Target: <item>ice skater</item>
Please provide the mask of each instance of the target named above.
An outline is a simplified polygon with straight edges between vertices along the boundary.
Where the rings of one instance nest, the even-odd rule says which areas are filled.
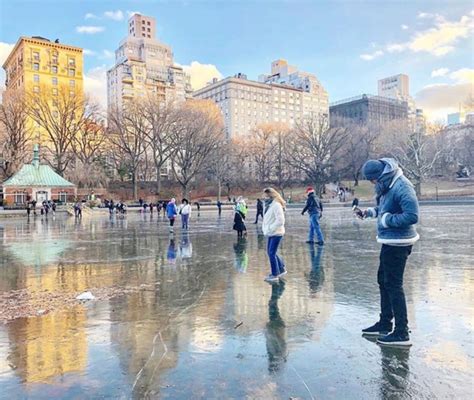
[[[415,226],[418,221],[419,211],[418,201],[412,184],[405,176],[395,160],[390,158],[385,158],[378,160],[368,160],[363,167],[363,175],[375,185],[376,199],[376,207],[364,211],[357,209],[356,213],[361,218],[377,218],[377,241],[382,244],[380,255],[380,262],[377,277],[380,293],[381,312],[379,321],[372,326],[362,330],[363,335],[378,336],[377,343],[383,345],[403,347],[411,346],[409,335],[406,300],[403,288],[403,275],[408,257],[411,253],[413,244],[419,239]],[[395,318],[395,327],[392,332],[392,322]]]
[[[191,213],[192,208],[187,199],[182,199],[182,203],[179,210],[179,214],[181,215],[182,229],[187,230],[189,229],[189,221]]]
[[[238,237],[242,237],[247,234],[247,228],[246,230],[245,220],[248,210],[245,201],[241,195],[237,200],[236,204],[234,208],[234,222],[233,229],[237,231]]]
[[[219,199],[217,202],[218,214],[219,218],[220,217],[222,212],[222,203]]]
[[[307,195],[307,199],[306,204],[301,214],[304,215],[307,211],[309,215],[309,230],[308,239],[306,243],[310,244],[314,244],[314,238],[316,234],[318,240],[317,245],[324,245],[324,237],[320,227],[319,221],[322,217],[323,207],[322,203],[320,199],[316,197],[314,189],[312,187],[308,187],[306,191]]]
[[[169,220],[169,230],[170,232],[174,232],[174,224],[176,216],[178,213],[176,202],[175,198],[172,198],[169,202],[166,207],[166,214]]]
[[[268,188],[263,191],[266,197],[264,214],[262,228],[263,234],[268,237],[267,246],[267,251],[271,269],[271,273],[264,280],[268,282],[278,282],[280,277],[284,276],[287,272],[283,261],[280,256],[277,255],[279,245],[285,233],[285,218],[284,211],[286,204],[280,194],[274,188]]]
[[[257,210],[256,217],[254,224],[257,224],[258,222],[259,216],[261,216],[263,220],[263,203],[261,199],[259,198],[258,197],[256,206]]]

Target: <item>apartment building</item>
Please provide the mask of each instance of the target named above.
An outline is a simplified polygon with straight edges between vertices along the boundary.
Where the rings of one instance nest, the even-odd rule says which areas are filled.
[[[296,67],[289,67],[285,60],[276,60],[272,65],[272,75],[261,75],[260,81],[249,80],[245,74],[240,74],[220,80],[214,80],[203,88],[194,92],[193,96],[198,99],[210,99],[218,105],[223,114],[227,137],[245,136],[256,127],[262,124],[273,123],[281,123],[286,124],[290,127],[295,125],[299,121],[310,116],[329,117],[327,93],[314,75],[297,71]]]
[[[40,93],[51,101],[51,106],[54,107],[55,100],[63,91],[72,96],[83,96],[83,49],[78,47],[60,43],[57,38],[54,42],[39,36],[20,37],[16,44],[3,65],[6,74],[5,89],[3,95],[4,99],[13,94],[25,95],[29,93]],[[46,136],[33,121],[30,122],[34,128],[35,139],[38,144],[44,144],[47,140]]]
[[[115,108],[122,109],[127,100],[144,98],[149,95],[157,96],[165,101],[182,101],[191,96],[190,78],[179,65],[174,64],[172,48],[155,38],[156,32],[156,23],[155,18],[138,14],[133,14],[128,21],[128,33],[126,38],[122,40],[118,48],[115,52],[115,65],[107,72],[108,88],[108,107],[109,111]]]

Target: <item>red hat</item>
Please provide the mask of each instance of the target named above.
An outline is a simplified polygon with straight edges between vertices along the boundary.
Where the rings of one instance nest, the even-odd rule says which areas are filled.
[[[308,187],[306,190],[307,195],[309,193],[315,192],[314,191],[313,187]]]

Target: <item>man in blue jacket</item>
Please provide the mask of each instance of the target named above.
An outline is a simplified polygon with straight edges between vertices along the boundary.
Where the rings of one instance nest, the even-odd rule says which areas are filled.
[[[366,179],[371,181],[375,185],[376,199],[376,207],[370,208],[365,211],[357,210],[358,216],[362,218],[377,218],[377,241],[383,245],[380,254],[380,261],[377,278],[380,291],[381,309],[380,320],[372,326],[362,330],[364,335],[378,336],[377,344],[393,346],[411,346],[409,335],[406,302],[403,287],[403,275],[408,257],[411,253],[413,245],[419,238],[414,225],[418,222],[419,210],[418,201],[412,184],[405,176],[394,159],[385,158],[378,160],[368,160],[363,167],[363,173]],[[392,331],[392,319],[395,319],[395,327]]]

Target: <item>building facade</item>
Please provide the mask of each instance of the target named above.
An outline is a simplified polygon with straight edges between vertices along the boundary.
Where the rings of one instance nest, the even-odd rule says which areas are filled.
[[[190,78],[179,65],[174,64],[172,49],[155,38],[156,32],[156,22],[154,18],[137,14],[133,14],[128,21],[128,35],[120,44],[115,53],[115,64],[107,73],[108,87],[108,109],[122,109],[127,100],[136,100],[151,95],[159,97],[164,101],[182,101],[191,96]]]
[[[332,103],[330,107],[330,122],[332,127],[343,126],[350,124],[355,124],[380,126],[388,123],[392,121],[408,121],[408,106],[407,102],[385,97],[363,94],[362,95]]]
[[[220,80],[214,80],[205,87],[194,92],[193,96],[198,99],[208,99],[214,101],[219,107],[223,115],[227,137],[245,136],[259,125],[272,123],[285,124],[290,127],[299,121],[312,115],[328,118],[329,113],[327,93],[314,75],[297,71],[295,67],[291,67],[283,60],[276,60],[272,65],[272,75],[260,75],[260,81],[248,80],[245,74],[240,74]]]
[[[83,96],[83,52],[82,48],[60,43],[57,39],[53,42],[43,37],[35,36],[31,37],[20,37],[16,44],[3,65],[6,75],[4,98],[14,94],[25,95],[29,93],[38,93],[50,100],[53,111],[55,99],[64,91],[73,96]],[[47,140],[37,126],[31,121],[34,130],[35,138],[38,143],[43,143]]]

